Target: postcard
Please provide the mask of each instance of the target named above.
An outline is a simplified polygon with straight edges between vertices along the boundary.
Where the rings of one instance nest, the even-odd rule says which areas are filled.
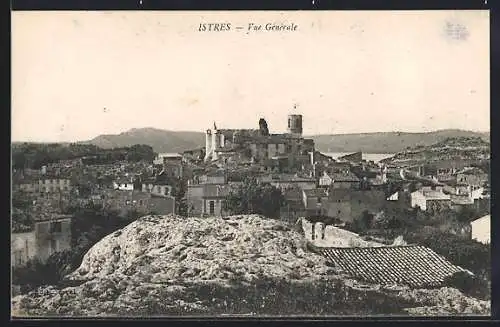
[[[490,139],[489,12],[485,10],[432,11],[13,11],[12,16],[12,107],[11,314],[13,318],[192,317],[317,317],[490,316],[491,267],[490,250]]]

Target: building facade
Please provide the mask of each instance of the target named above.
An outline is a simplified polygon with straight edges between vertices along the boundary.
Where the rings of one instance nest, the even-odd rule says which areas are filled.
[[[39,220],[34,223],[34,227],[32,231],[23,233],[11,233],[11,261],[12,267],[21,267],[27,264],[29,260],[37,259],[44,263],[54,253],[71,249],[71,224],[72,216],[66,215],[59,215],[53,214],[47,219]]]

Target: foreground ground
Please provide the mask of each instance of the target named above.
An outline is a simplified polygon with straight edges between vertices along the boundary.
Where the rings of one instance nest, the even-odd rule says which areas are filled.
[[[104,238],[87,253],[80,267],[66,278],[64,285],[42,287],[28,294],[15,297],[11,303],[14,316],[121,316],[208,315],[236,314],[251,315],[453,315],[461,314],[490,315],[490,302],[470,298],[453,288],[439,288],[431,290],[373,285],[358,282],[336,271],[322,256],[308,251],[306,241],[300,230],[286,226],[277,221],[253,215],[218,218],[186,218],[174,216],[147,216]]]

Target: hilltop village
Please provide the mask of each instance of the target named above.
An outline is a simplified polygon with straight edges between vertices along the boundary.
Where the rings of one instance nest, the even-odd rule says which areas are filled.
[[[79,265],[86,251],[106,236],[146,215],[174,215],[179,217],[215,219],[239,215],[257,214],[298,229],[313,251],[342,267],[346,273],[362,280],[380,283],[387,279],[396,284],[442,283],[446,275],[467,270],[484,280],[489,281],[490,199],[489,144],[477,139],[448,139],[431,147],[409,149],[379,162],[367,161],[361,152],[334,158],[316,150],[314,140],[303,137],[302,114],[292,114],[287,117],[287,131],[281,134],[273,134],[264,117],[256,121],[256,129],[234,129],[218,128],[216,123],[205,132],[205,147],[172,154],[155,154],[150,147],[138,145],[129,148],[105,150],[89,145],[40,146],[26,144],[15,150],[12,177],[13,202],[12,217],[11,262],[16,271],[34,267],[33,262],[38,262],[39,267],[53,263],[58,254],[66,253],[73,262],[59,269],[67,273]],[[405,274],[403,269],[393,275],[394,280],[384,275],[384,264],[396,266],[409,260],[415,275]],[[470,255],[488,258],[484,263],[449,250],[457,247]],[[445,274],[435,273],[430,269],[427,279],[418,277],[429,264]],[[20,276],[14,284],[27,284]],[[31,280],[31,286],[43,283]],[[348,255],[342,251],[355,248]],[[388,245],[405,245],[396,249]],[[448,260],[444,265],[439,256]],[[353,267],[351,261],[359,263]]]

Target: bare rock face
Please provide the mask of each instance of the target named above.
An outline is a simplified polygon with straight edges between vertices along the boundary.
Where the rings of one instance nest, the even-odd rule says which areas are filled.
[[[221,218],[187,218],[171,215],[167,216],[146,216],[105,237],[88,251],[78,269],[66,277],[67,281],[78,282],[82,285],[57,290],[53,287],[42,288],[27,295],[15,298],[13,302],[14,307],[29,314],[80,315],[95,315],[132,314],[141,310],[165,313],[178,313],[206,312],[207,308],[195,295],[189,296],[187,289],[194,286],[205,288],[207,292],[214,292],[213,286],[225,294],[220,288],[230,288],[232,284],[247,285],[266,279],[305,280],[326,277],[330,270],[323,257],[306,251],[305,241],[300,234],[274,220],[268,219],[255,215],[236,216]],[[216,301],[221,296],[213,296]]]
[[[174,216],[147,216],[104,238],[87,252],[80,267],[67,278],[73,280],[87,280],[112,276],[125,276],[147,275],[149,279],[159,281],[199,281],[230,280],[251,281],[260,276],[299,279],[326,274],[327,270],[322,257],[311,253],[306,253],[304,249],[304,241],[298,233],[274,221],[254,215],[248,216],[236,216],[225,218],[186,218]]]
[[[83,317],[104,316],[161,316],[241,314],[288,315],[360,315],[402,313],[408,307],[429,306],[434,305],[432,301],[423,302],[414,298],[421,296],[407,296],[374,288],[370,290],[356,287],[356,282],[338,274],[322,256],[308,251],[305,238],[298,232],[279,222],[256,215],[245,215],[220,218],[187,218],[170,215],[166,216],[146,216],[105,237],[87,252],[79,268],[67,276],[67,286],[46,286],[12,299],[12,311],[15,316],[79,316]],[[478,310],[481,314],[488,310],[482,305]]]

